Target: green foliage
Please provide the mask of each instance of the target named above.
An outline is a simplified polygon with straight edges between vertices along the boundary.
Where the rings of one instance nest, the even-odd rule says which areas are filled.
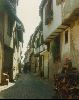
[[[45,24],[48,25],[53,19],[53,10],[50,10],[46,18]]]
[[[58,51],[58,44],[54,41],[52,44],[51,49],[53,58],[55,59],[57,57]]]
[[[52,20],[53,16],[53,10],[50,10],[49,16]]]
[[[4,3],[4,1],[2,0],[0,0],[0,11],[1,11],[5,10]]]

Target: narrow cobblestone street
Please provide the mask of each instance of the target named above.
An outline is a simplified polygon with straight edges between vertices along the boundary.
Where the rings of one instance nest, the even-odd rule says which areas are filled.
[[[12,85],[14,86],[7,88],[9,89],[4,90],[1,92],[0,93],[0,99],[52,99],[53,95],[53,90],[50,84],[49,83],[42,80],[34,76],[35,75],[28,74],[24,75],[26,74],[22,74],[18,80],[16,81],[15,85]]]

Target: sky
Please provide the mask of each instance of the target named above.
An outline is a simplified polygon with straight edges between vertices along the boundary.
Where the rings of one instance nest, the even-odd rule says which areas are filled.
[[[34,33],[35,29],[38,25],[40,21],[39,10],[39,6],[41,2],[41,0],[19,0],[19,4],[17,10],[17,14],[20,19],[23,23],[25,28],[24,39],[24,41],[23,54],[26,50],[26,48],[31,35]]]

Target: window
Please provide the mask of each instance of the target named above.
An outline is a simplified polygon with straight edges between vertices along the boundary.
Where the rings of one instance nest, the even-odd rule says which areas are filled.
[[[69,43],[68,42],[68,31],[69,30],[65,31],[65,44]]]
[[[51,21],[53,18],[53,7],[52,0],[48,0],[47,3],[45,10],[45,25],[48,25]]]

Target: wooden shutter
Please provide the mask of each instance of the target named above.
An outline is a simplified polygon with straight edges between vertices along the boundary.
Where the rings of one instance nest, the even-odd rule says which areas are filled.
[[[53,10],[53,5],[52,0],[48,0],[47,3],[47,5],[45,9],[45,24],[47,25],[49,22],[50,17],[52,16],[53,18],[53,15],[51,14]]]

